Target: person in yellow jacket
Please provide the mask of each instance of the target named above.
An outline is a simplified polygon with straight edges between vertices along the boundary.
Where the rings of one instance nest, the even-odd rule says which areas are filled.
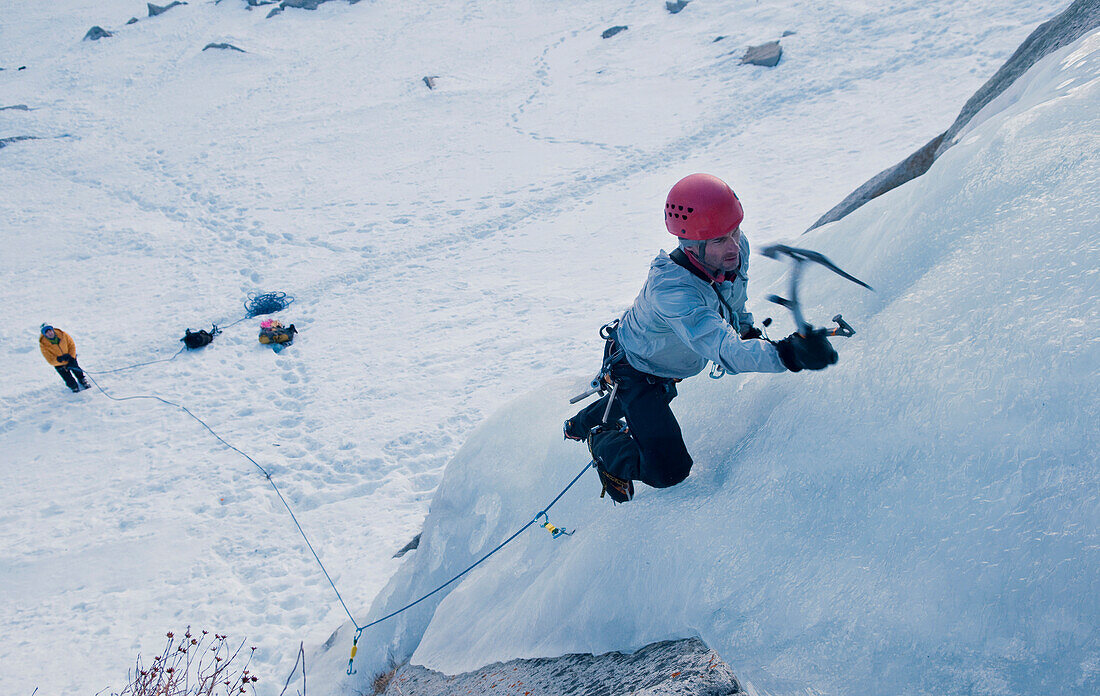
[[[48,324],[42,324],[40,331],[40,350],[49,364],[54,367],[65,383],[74,393],[90,386],[86,380],[84,373],[77,362],[75,343],[68,334]]]

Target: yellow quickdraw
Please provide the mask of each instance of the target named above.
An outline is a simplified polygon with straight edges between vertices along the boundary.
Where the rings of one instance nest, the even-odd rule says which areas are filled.
[[[542,527],[552,534],[552,538],[557,539],[562,536],[569,536],[574,533],[561,528],[559,528],[552,524],[545,512],[541,512],[536,518],[541,517],[545,519],[545,522],[541,523]]]
[[[358,628],[354,637],[351,649],[347,674],[352,676],[358,672],[353,669],[353,663],[357,653],[357,643],[362,633],[363,628]]]

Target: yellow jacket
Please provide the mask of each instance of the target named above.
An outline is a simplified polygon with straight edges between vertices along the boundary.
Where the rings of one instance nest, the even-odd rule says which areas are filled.
[[[50,365],[57,367],[62,366],[66,364],[57,359],[61,354],[67,354],[75,359],[76,355],[75,344],[71,337],[60,329],[54,328],[56,344],[44,335],[40,335],[40,349],[43,355]]]

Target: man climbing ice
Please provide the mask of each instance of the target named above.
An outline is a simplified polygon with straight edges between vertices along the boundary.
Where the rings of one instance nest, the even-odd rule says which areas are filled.
[[[564,424],[565,438],[587,442],[606,494],[617,502],[628,502],[634,495],[633,480],[658,488],[676,485],[687,477],[693,463],[669,404],[677,394],[675,382],[699,374],[710,360],[729,373],[819,370],[837,362],[837,354],[823,333],[810,333],[807,338],[795,333],[776,343],[764,339],[746,309],[749,245],[739,227],[745,215],[739,199],[724,181],[712,175],[699,173],[687,176],[672,187],[665,202],[665,228],[679,239],[678,248],[668,255],[663,251],[652,261],[648,278],[631,308],[617,321],[607,327],[605,354],[608,378],[618,388],[583,409]]]

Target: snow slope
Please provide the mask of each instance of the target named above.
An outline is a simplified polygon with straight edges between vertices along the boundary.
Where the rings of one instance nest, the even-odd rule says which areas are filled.
[[[192,2],[151,19],[135,0],[4,0],[0,19],[0,106],[26,104],[31,110],[0,110],[0,138],[38,136],[0,149],[0,367],[0,630],[0,692],[54,694],[117,688],[136,651],[158,649],[163,632],[189,623],[253,640],[269,690],[291,667],[297,641],[319,645],[344,615],[280,505],[255,469],[176,411],[146,402],[112,403],[94,392],[72,398],[36,352],[38,323],[50,321],[74,334],[84,366],[104,370],[174,354],[183,330],[236,319],[246,292],[284,289],[299,299],[283,317],[303,330],[295,346],[278,357],[255,343],[255,321],[229,328],[212,346],[169,363],[97,378],[116,395],[152,393],[182,402],[273,471],[357,617],[400,564],[389,556],[419,529],[444,465],[488,412],[556,376],[588,377],[596,327],[631,301],[654,249],[667,241],[652,212],[671,181],[694,169],[727,175],[745,201],[756,242],[802,229],[855,185],[928,140],[1033,28],[1061,8],[1061,2],[948,1],[929,3],[694,2],[674,17],[658,2],[331,2],[314,12],[290,10],[271,20],[237,2]],[[738,67],[740,50],[789,30],[784,61],[774,70]],[[93,23],[117,33],[96,43],[79,41]],[[615,23],[631,29],[605,42],[598,34]],[[223,40],[248,53],[200,50]],[[439,74],[435,92],[419,79]]]
[[[388,653],[445,673],[463,672],[495,660],[635,648],[658,639],[698,635],[727,660],[739,678],[760,693],[913,694],[1096,693],[1100,686],[1100,486],[1096,423],[1100,422],[1100,338],[1095,330],[1100,292],[1100,204],[1094,192],[1100,169],[1100,30],[1039,62],[921,177],[800,240],[876,286],[875,295],[820,272],[810,276],[812,315],[824,319],[840,308],[860,333],[840,346],[841,363],[821,374],[756,375],[684,382],[675,407],[696,460],[692,477],[672,490],[643,489],[634,502],[617,508],[597,498],[594,475],[553,510],[551,519],[578,532],[562,542],[535,529],[510,544],[447,593],[364,635],[367,672]],[[554,432],[582,382],[562,380],[514,401],[473,434],[449,466],[431,507],[419,549],[382,592],[370,615],[380,616],[433,587],[493,547],[545,505],[585,461],[585,452]],[[780,267],[759,260],[754,275],[756,292],[783,287]]]

